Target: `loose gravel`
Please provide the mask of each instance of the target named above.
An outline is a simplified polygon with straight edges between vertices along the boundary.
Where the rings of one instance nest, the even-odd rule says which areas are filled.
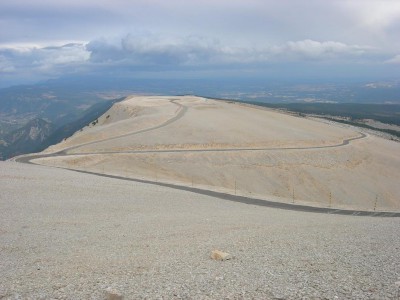
[[[288,211],[237,203],[168,188],[118,180],[52,168],[3,161],[0,166],[0,299],[108,299],[110,291],[127,299],[398,299],[398,287],[395,283],[400,280],[400,218],[359,217]],[[211,260],[210,253],[215,249],[230,253],[233,259],[222,261]]]

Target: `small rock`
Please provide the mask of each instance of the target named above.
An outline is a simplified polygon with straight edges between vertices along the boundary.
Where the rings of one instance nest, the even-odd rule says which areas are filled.
[[[110,287],[106,289],[106,300],[122,300],[123,298],[123,296],[119,292],[115,290]]]
[[[231,259],[233,257],[228,253],[226,253],[219,250],[215,250],[211,252],[211,256],[210,257],[215,260],[218,260],[222,261]]]
[[[396,281],[398,282],[394,282],[396,283],[394,284],[400,288],[400,281]]]

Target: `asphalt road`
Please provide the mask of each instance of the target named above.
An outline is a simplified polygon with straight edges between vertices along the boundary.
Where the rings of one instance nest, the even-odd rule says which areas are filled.
[[[393,217],[400,217],[400,212],[368,211],[339,209],[308,206],[304,205],[300,205],[293,203],[287,203],[277,202],[242,196],[235,195],[203,189],[179,185],[165,183],[153,181],[137,179],[80,170],[68,169],[72,171],[100,176],[162,186],[210,196],[225,200],[243,203],[253,205],[300,211],[315,212],[319,213],[364,216]],[[304,147],[261,148],[227,148],[205,149],[181,149],[163,150],[125,151],[121,152],[113,151],[90,153],[79,153],[79,155],[98,154],[120,154],[167,153],[198,152],[230,152],[253,151],[269,151],[278,150],[282,151],[289,150],[306,150],[332,148],[342,147],[348,145],[353,141],[367,137],[363,132],[359,136],[346,139],[340,144],[324,146]],[[180,119],[187,112],[187,107],[184,106],[171,100],[171,102],[179,106],[179,111],[174,117],[159,125],[130,133],[97,141],[87,143],[67,148],[55,153],[47,154],[33,154],[17,157],[11,160],[22,163],[32,163],[31,161],[37,158],[54,157],[76,155],[67,153],[68,150],[76,149],[83,146],[95,144],[101,142],[113,140],[120,138],[134,135],[154,130],[164,127]]]

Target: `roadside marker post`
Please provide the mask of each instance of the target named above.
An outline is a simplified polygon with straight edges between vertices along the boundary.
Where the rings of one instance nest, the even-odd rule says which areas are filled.
[[[237,195],[237,185],[236,178],[234,182],[234,187],[235,195]]]
[[[296,202],[295,201],[295,190],[293,186],[292,191],[292,203]]]

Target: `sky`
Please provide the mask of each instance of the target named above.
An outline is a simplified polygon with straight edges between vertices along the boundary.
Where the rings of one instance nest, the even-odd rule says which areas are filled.
[[[400,79],[400,0],[394,0],[180,0],[0,0],[0,87],[33,82],[64,76],[75,76],[87,74],[141,78],[282,78],[372,79],[377,80]]]

